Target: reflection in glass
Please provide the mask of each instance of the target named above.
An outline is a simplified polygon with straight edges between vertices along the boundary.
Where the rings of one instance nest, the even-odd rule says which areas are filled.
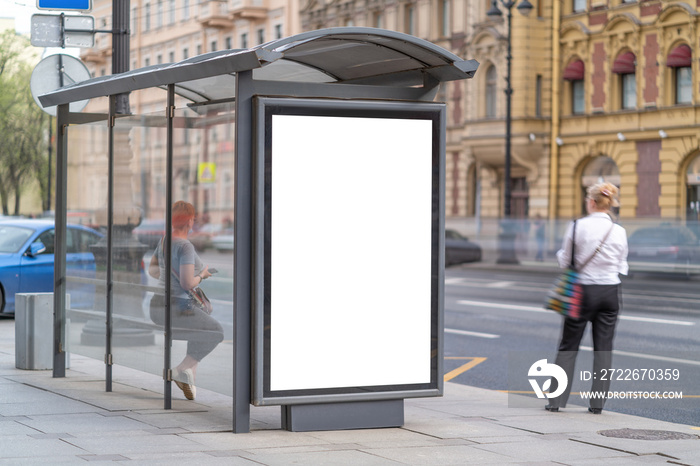
[[[189,381],[189,376],[182,371],[188,367],[181,365],[192,352],[186,339],[204,340],[203,346],[210,344],[213,348],[193,372],[196,387],[210,390],[230,396],[233,391],[233,249],[234,241],[233,232],[234,118],[233,105],[221,104],[198,107],[197,111],[178,104],[174,124],[175,128],[173,150],[173,201],[186,201],[194,207],[195,216],[186,240],[193,246],[194,253],[205,267],[218,271],[199,285],[211,300],[213,309],[210,318],[176,315],[178,309],[184,308],[183,303],[174,302],[171,307],[173,323],[173,340],[171,350],[171,364],[174,380],[180,385]],[[162,298],[155,298],[157,307],[163,305]],[[183,396],[178,389],[174,389],[174,397]],[[149,274],[149,281],[155,285],[156,280]],[[162,281],[159,288],[165,289]],[[198,329],[195,333],[187,329]]]
[[[150,299],[154,292],[163,291],[155,284],[149,282],[145,268],[158,240],[165,234],[165,188],[153,183],[152,179],[164,179],[166,154],[165,135],[166,116],[161,112],[151,114],[125,116],[117,119],[114,128],[113,208],[112,229],[113,322],[112,351],[114,363],[161,376],[164,368],[164,328],[152,322],[148,314]],[[157,101],[165,97],[163,91],[153,92],[144,91],[141,96]]]
[[[151,306],[163,306],[164,284],[147,273],[147,269],[166,230],[167,188],[167,117],[159,110],[151,114],[119,115],[113,129],[114,150],[113,169],[109,167],[109,126],[105,124],[107,116],[97,122],[70,126],[69,134],[67,198],[68,222],[83,224],[78,231],[68,233],[67,308],[69,351],[99,360],[110,354],[114,364],[162,376],[164,369],[175,368],[175,381],[183,381],[178,365],[189,353],[196,359],[202,359],[202,351],[208,352],[206,364],[200,365],[196,374],[197,386],[231,396],[233,388],[233,239],[234,119],[232,105],[203,106],[194,111],[178,100],[174,124],[172,197],[192,204],[198,213],[188,230],[190,243],[203,263],[219,271],[200,285],[213,302],[212,329],[216,335],[210,349],[188,351],[187,341],[181,341],[176,328],[171,347],[171,363],[165,360],[166,339],[163,318],[151,319]],[[107,293],[108,263],[111,263],[112,315],[111,352],[106,351]],[[163,108],[165,93],[159,89],[141,91],[140,99],[148,98],[154,108]],[[110,172],[113,178],[112,219],[108,217]],[[173,321],[180,328],[202,328],[187,318],[185,323]],[[112,234],[112,255],[108,255],[107,232]],[[75,268],[70,265],[72,256],[77,259]],[[107,101],[97,103],[107,108]],[[44,243],[54,245],[50,238]],[[111,219],[112,231],[107,231]]]
[[[69,352],[102,360],[105,354],[106,284],[107,256],[98,252],[100,244],[106,244],[106,229],[101,225],[106,225],[105,209],[107,205],[108,151],[109,129],[105,123],[107,116],[103,120],[83,125],[71,125],[68,131],[67,218],[68,224],[66,242],[66,332]],[[50,244],[45,253],[53,254],[54,230],[43,233],[39,238],[45,246]]]

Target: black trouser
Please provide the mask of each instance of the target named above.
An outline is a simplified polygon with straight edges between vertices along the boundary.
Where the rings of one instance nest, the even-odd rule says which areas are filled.
[[[604,405],[610,385],[609,377],[601,377],[602,369],[612,369],[612,356],[614,333],[620,306],[619,299],[619,285],[583,285],[582,317],[578,319],[565,318],[563,325],[562,334],[557,356],[555,363],[564,369],[568,378],[567,387],[563,394],[555,398],[550,399],[550,405],[556,407],[565,407],[569,397],[573,381],[575,363],[580,343],[585,331],[588,322],[591,321],[594,352],[593,372],[597,376],[593,379],[591,391],[606,394],[601,398],[591,398],[589,407],[602,409]],[[557,380],[552,378],[550,394],[557,390]]]
[[[191,307],[190,299],[172,298],[171,307],[171,323],[173,340],[187,340],[187,354],[199,362],[214,349],[224,338],[222,326],[218,321],[205,312]],[[165,325],[165,296],[155,294],[152,299],[150,306],[150,317],[157,325]]]

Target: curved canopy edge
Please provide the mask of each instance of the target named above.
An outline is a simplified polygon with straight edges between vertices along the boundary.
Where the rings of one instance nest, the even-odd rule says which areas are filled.
[[[429,75],[439,82],[472,78],[479,64],[474,60],[464,60],[444,49],[425,40],[398,32],[372,28],[343,27],[318,30],[272,41],[249,49],[227,50],[200,55],[177,63],[152,66],[114,75],[95,78],[55,90],[38,97],[43,106],[53,106],[96,97],[115,95],[152,87],[159,87],[256,69],[268,70],[263,75],[277,75],[277,80],[294,79],[285,75],[290,68],[283,64],[293,62],[316,73],[323,73],[336,82],[344,83],[400,86],[407,74],[412,74],[417,81],[422,81],[421,76]],[[221,96],[196,93],[196,102],[201,103],[221,98]],[[182,95],[191,100],[195,94]]]

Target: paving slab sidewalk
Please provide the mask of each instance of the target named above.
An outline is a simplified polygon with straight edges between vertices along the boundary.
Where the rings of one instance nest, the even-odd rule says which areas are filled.
[[[681,425],[610,412],[595,416],[576,406],[559,413],[549,413],[540,408],[509,408],[508,394],[446,382],[444,397],[405,400],[405,425],[401,428],[295,433],[281,430],[279,407],[252,408],[251,434],[232,434],[232,398],[199,389],[197,401],[187,401],[174,391],[173,410],[163,410],[162,381],[151,375],[115,366],[113,392],[104,392],[104,366],[98,361],[74,355],[66,378],[53,379],[50,371],[29,371],[16,369],[14,357],[14,320],[0,320],[0,465],[71,464],[122,462],[137,465],[181,464],[232,465],[380,465],[403,464],[415,465],[486,464],[588,465],[665,464],[700,465],[700,431],[697,426]],[[679,432],[693,437],[680,440],[636,440],[605,437],[598,432],[612,429],[642,429]]]

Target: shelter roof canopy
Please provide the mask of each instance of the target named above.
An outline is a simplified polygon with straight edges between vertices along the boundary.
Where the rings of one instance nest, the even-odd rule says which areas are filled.
[[[278,40],[244,50],[227,50],[200,55],[177,63],[152,66],[115,75],[91,79],[44,94],[38,98],[44,106],[58,105],[89,98],[127,93],[134,90],[176,84],[176,92],[195,103],[204,103],[234,97],[235,72],[253,70],[253,78],[257,80],[315,83],[344,83],[362,85],[397,86],[423,84],[427,76],[439,82],[472,78],[479,64],[474,60],[465,60],[425,40],[401,33],[381,29],[348,27],[317,30]]]

